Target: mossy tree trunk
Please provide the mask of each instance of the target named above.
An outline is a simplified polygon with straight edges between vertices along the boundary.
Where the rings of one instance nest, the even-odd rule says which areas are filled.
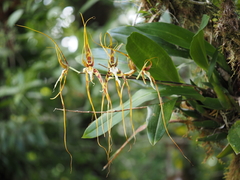
[[[211,19],[205,31],[205,39],[207,40],[216,47],[220,49],[219,50],[224,56],[231,69],[231,74],[227,74],[228,78],[228,90],[231,95],[235,100],[239,98],[240,92],[240,34],[239,27],[240,23],[238,15],[236,6],[233,0],[221,0],[218,5],[214,5],[213,3],[202,0],[197,1],[195,0],[181,0],[183,1],[175,0],[170,1],[168,0],[142,0],[142,10],[146,12],[145,21],[150,23],[151,22],[158,22],[163,12],[167,9],[172,19],[172,23],[194,32],[198,30],[201,20],[202,16],[205,14],[209,15]],[[230,180],[235,180],[239,179],[240,175],[240,155],[235,155],[225,174],[225,179]],[[235,115],[228,119],[228,124],[233,124],[237,120],[236,115],[237,117],[239,113],[236,107],[236,112],[230,112]],[[226,72],[221,72],[221,69],[217,69],[221,75]]]

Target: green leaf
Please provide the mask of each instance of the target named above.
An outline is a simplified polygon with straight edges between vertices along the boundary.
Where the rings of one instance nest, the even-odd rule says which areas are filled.
[[[227,94],[226,92],[225,94],[225,89],[219,84],[221,83],[213,83],[212,81],[212,85],[214,88],[214,90],[217,95],[217,97],[223,108],[224,107],[226,109],[228,109],[232,107],[231,100],[228,98],[230,98]],[[214,81],[218,81],[217,80],[215,77],[214,73],[213,75],[213,79],[216,79],[216,80]]]
[[[7,25],[10,27],[13,27],[15,24],[21,17],[24,11],[23,9],[19,9],[15,11],[10,15],[10,16],[7,21]]]
[[[204,39],[204,35],[203,30],[206,26],[207,25],[209,20],[209,16],[205,15],[204,15],[201,22],[200,27],[198,31],[194,36],[191,43],[190,48],[190,54],[194,61],[202,68],[207,72],[212,69],[211,65],[209,70],[208,67],[208,62],[206,54],[212,56],[214,61],[216,60],[219,64],[225,71],[229,72],[231,71],[225,59],[222,54],[218,54],[215,58],[217,49],[210,44],[206,41]],[[210,71],[209,76],[211,73]]]
[[[240,122],[239,120],[235,122],[229,131],[229,133],[227,137],[228,141],[230,144],[236,155],[238,155],[240,152],[240,142],[239,144],[240,140]]]
[[[112,37],[119,42],[126,44],[127,44],[127,39],[133,32],[137,32],[142,33],[142,32],[138,30],[133,26],[122,26],[115,28],[108,31],[108,32],[111,36]]]
[[[208,61],[205,47],[204,36],[203,30],[200,30],[193,38],[192,42],[191,43],[190,50],[190,54],[192,58],[196,63],[196,64],[202,68],[207,72],[208,68]]]
[[[155,39],[159,38],[162,39],[167,42],[181,47],[183,48],[190,49],[190,47],[194,34],[193,32],[172,24],[160,22],[155,22],[153,23],[148,23],[138,24],[134,26],[124,26],[115,28],[108,31],[114,39],[125,44],[127,43],[127,37],[131,35],[130,34],[134,32],[138,32],[144,35],[157,42],[158,43],[159,41]],[[225,59],[222,54],[219,54],[217,60],[217,61],[222,68],[226,71],[230,73],[231,71]],[[211,56],[213,56],[216,50],[216,48],[214,47],[206,41],[204,40],[205,45],[207,54]],[[170,51],[169,52],[169,48],[166,48],[160,44],[165,50],[168,54],[173,55],[174,55],[174,52]],[[202,22],[201,29],[205,26],[207,22],[207,18],[205,17]],[[178,55],[182,57],[187,57],[184,55]]]
[[[230,144],[228,143],[223,149],[216,157],[218,158],[222,158],[234,152]]]
[[[191,110],[181,109],[181,111],[182,111],[184,115],[195,118],[201,118],[201,114],[197,111],[195,110]]]
[[[224,108],[220,102],[218,98],[215,98],[205,97],[204,101],[202,101],[203,105],[203,107],[210,109],[221,110],[219,109],[224,109]]]
[[[210,128],[214,128],[214,129],[219,127],[219,123],[215,122],[217,121],[209,120],[193,120],[192,122],[195,127],[201,128],[205,128],[209,129]]]
[[[152,66],[149,71],[155,80],[171,81],[176,82],[180,82],[180,78],[178,74],[177,70],[168,54],[164,51],[164,49],[156,43],[147,37],[139,33],[135,32],[128,37],[128,42],[126,46],[126,48],[130,57],[136,66],[141,70],[145,64],[146,60],[152,59],[151,62],[152,62]]]
[[[210,82],[211,80],[211,78],[215,68],[218,56],[218,51],[217,48],[209,64],[209,66],[207,72],[207,76]]]
[[[91,123],[86,129],[82,137],[83,138],[94,138],[99,136],[105,133],[111,128],[115,125],[122,121],[122,112],[116,112],[118,113],[113,113],[113,115],[111,124],[110,128],[108,125],[110,120],[109,118],[110,114],[107,115],[106,113],[104,114],[96,120]],[[157,94],[155,90],[152,90],[142,89],[138,91],[132,96],[132,107],[136,107],[144,103],[144,102],[153,100],[157,98]],[[124,103],[124,108],[130,108],[130,101],[128,101]],[[129,113],[129,111],[124,111],[124,116],[126,117]],[[119,107],[112,109],[113,110],[119,110],[123,108],[119,106]]]
[[[147,124],[147,131],[149,142],[153,145],[155,145],[163,136],[166,131],[163,120],[161,112],[161,108],[159,104],[151,106],[148,106],[148,107]],[[172,112],[174,108],[177,98],[175,98],[173,99],[168,101],[163,104],[164,117],[166,125],[168,123],[171,117]]]
[[[211,135],[201,138],[198,138],[197,141],[219,141],[225,139],[227,137],[227,133],[225,132],[220,132],[222,133],[218,133]]]
[[[160,89],[161,93],[162,96],[179,95],[187,97],[193,99],[203,101],[205,101],[205,97],[200,94],[194,87],[188,86],[184,86],[178,85],[180,86],[165,86],[165,87]]]
[[[139,24],[134,27],[140,31],[153,36],[159,37],[170,43],[177,45],[181,47],[189,49],[192,38],[194,35],[194,33],[178,26],[172,24],[160,22],[156,22],[154,23]]]
[[[202,20],[200,26],[199,31],[203,30],[207,25],[210,17],[208,15],[204,14],[202,18]]]
[[[189,56],[189,52],[183,49],[181,49],[170,43],[166,41],[159,36],[154,36],[156,35],[152,34],[145,33],[145,31],[138,30],[138,25],[134,26],[124,26],[112,29],[108,31],[111,36],[116,40],[125,44],[127,44],[127,38],[134,32],[138,32],[146,36],[157,43],[158,44],[170,55],[173,56],[178,56],[186,58],[190,57]],[[145,24],[148,25],[149,23]]]

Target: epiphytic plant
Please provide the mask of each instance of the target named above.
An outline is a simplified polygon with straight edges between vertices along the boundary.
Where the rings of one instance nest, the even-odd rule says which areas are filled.
[[[239,131],[239,103],[233,93],[231,77],[232,73],[225,58],[218,49],[204,39],[204,30],[209,22],[210,16],[204,15],[198,29],[195,33],[175,25],[161,22],[148,23],[138,24],[134,26],[124,26],[109,30],[109,34],[105,36],[104,41],[100,40],[101,51],[106,53],[105,63],[100,63],[104,68],[101,70],[106,74],[100,74],[98,69],[93,66],[99,61],[93,58],[95,55],[89,45],[86,24],[91,18],[85,22],[81,14],[84,28],[84,44],[82,61],[84,68],[81,73],[68,65],[61,51],[54,41],[48,36],[55,43],[58,59],[60,64],[64,69],[56,83],[60,82],[60,89],[59,93],[62,103],[64,115],[64,124],[66,124],[66,111],[70,111],[65,108],[62,94],[62,90],[64,86],[68,69],[71,69],[80,74],[84,73],[86,77],[86,85],[87,95],[89,99],[95,119],[86,129],[82,138],[97,138],[101,147],[98,137],[108,132],[108,149],[104,148],[108,157],[108,163],[104,168],[108,167],[111,163],[131,139],[135,137],[137,133],[146,129],[150,143],[154,145],[161,139],[166,132],[173,142],[179,149],[185,158],[188,159],[172,138],[167,128],[169,124],[173,110],[178,109],[178,113],[185,117],[185,120],[179,121],[201,132],[198,141],[211,142],[218,142],[224,139],[228,142],[217,157],[221,158],[233,152],[237,155],[240,153],[240,147],[238,142],[239,136],[237,132]],[[123,120],[124,133],[127,138],[126,142],[110,157],[112,143],[111,128]],[[100,111],[97,111],[92,100],[90,92],[89,82],[93,82],[93,76],[96,76],[101,84],[102,100]],[[181,73],[178,72],[186,61],[194,65],[201,70],[203,78],[200,82],[191,77],[191,70],[187,78],[183,78]],[[134,124],[133,109],[147,108],[146,122],[135,130]],[[108,87],[108,83],[111,78],[115,80],[116,89],[120,102],[118,107],[113,107]],[[132,79],[151,84],[151,86],[142,88],[131,95],[129,80]],[[132,126],[132,135],[128,136],[125,127],[126,116],[129,115]],[[126,50],[114,47],[112,39],[124,44]],[[130,73],[124,69],[119,67],[119,62],[124,62],[131,67]],[[126,85],[129,99],[123,103],[123,92]],[[121,59],[116,56],[117,53],[125,56]],[[110,44],[108,45],[105,40],[108,36]],[[64,139],[65,147],[69,154],[66,144],[66,139]],[[107,101],[107,107],[105,111],[105,98]],[[183,105],[187,104],[188,108]],[[105,75],[105,79],[101,78]],[[100,116],[96,116],[99,112]]]

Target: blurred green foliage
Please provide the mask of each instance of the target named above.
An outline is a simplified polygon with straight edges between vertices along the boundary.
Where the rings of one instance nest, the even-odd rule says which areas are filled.
[[[61,72],[56,57],[55,52],[50,41],[41,35],[15,26],[15,23],[25,25],[48,34],[56,40],[60,46],[63,37],[77,36],[78,40],[78,49],[74,52],[69,52],[66,47],[61,47],[71,66],[82,70],[82,66],[74,59],[81,53],[83,32],[79,11],[83,13],[86,19],[92,16],[96,16],[97,20],[88,22],[89,32],[93,39],[97,39],[100,32],[104,33],[111,27],[121,23],[116,21],[118,15],[132,5],[117,4],[109,0],[82,0],[60,1],[46,0],[17,0],[13,1],[3,0],[0,4],[0,71],[0,177],[5,180],[26,179],[58,179],[62,180],[75,179],[94,180],[105,179],[107,172],[101,169],[107,162],[104,150],[97,146],[96,140],[85,140],[80,138],[92,119],[91,114],[67,113],[68,123],[68,145],[73,157],[73,171],[70,175],[69,157],[63,146],[63,126],[62,113],[53,109],[61,107],[60,99],[50,100],[57,93],[52,91],[54,85]],[[211,162],[201,165],[204,154],[202,149],[192,142],[179,140],[182,148],[193,162],[195,166],[191,167],[178,152],[167,138],[153,147],[148,141],[146,132],[142,132],[137,137],[137,142],[126,148],[113,163],[108,179],[117,179],[121,180],[130,179],[149,179],[153,180],[188,175],[185,179],[220,179],[225,166]],[[84,77],[70,72],[64,92],[66,108],[71,109],[90,110],[91,108],[88,102],[84,83]],[[116,128],[114,132],[114,149],[119,148],[125,140],[124,136]],[[92,99],[100,99],[99,93],[100,85],[96,83],[92,92]],[[178,135],[185,135],[181,131],[186,131],[185,127],[174,125],[172,129]],[[143,110],[136,113],[134,117],[144,117],[146,112]],[[64,16],[63,14],[65,7],[71,7]],[[102,137],[101,141],[104,146],[106,140]],[[101,101],[96,101],[96,106],[101,104]],[[208,173],[214,170],[215,174]]]

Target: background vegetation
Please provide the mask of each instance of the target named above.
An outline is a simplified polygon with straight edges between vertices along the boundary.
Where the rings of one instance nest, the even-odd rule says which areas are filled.
[[[1,85],[0,90],[0,176],[4,179],[59,179],[63,180],[72,179],[105,179],[107,172],[101,170],[107,162],[104,150],[98,146],[95,139],[82,139],[83,132],[92,120],[92,114],[67,113],[68,125],[68,145],[73,157],[73,171],[70,175],[69,156],[63,147],[63,120],[61,111],[52,111],[56,108],[61,108],[60,99],[50,100],[56,93],[51,91],[61,71],[56,58],[55,52],[50,41],[40,34],[15,26],[16,23],[27,26],[45,33],[51,36],[58,43],[71,66],[80,70],[84,67],[79,62],[83,46],[83,28],[79,12],[84,14],[85,20],[94,15],[96,20],[88,22],[88,31],[94,41],[98,41],[100,33],[104,33],[108,30],[119,26],[133,23],[131,12],[136,13],[141,2],[124,2],[100,0],[83,1],[75,0],[68,1],[38,0],[21,0],[9,1],[5,0],[0,3],[0,35],[1,39],[0,46],[1,69],[0,74]],[[172,124],[169,129],[174,138],[194,165],[193,167],[186,161],[168,138],[164,138],[154,146],[149,143],[146,130],[138,134],[136,143],[132,143],[114,160],[108,179],[173,179],[180,177],[185,180],[190,179],[216,179],[222,179],[224,170],[228,165],[230,157],[225,157],[219,162],[215,156],[221,151],[221,145],[212,147],[210,142],[200,143],[195,142],[199,134],[197,131],[189,131],[185,125]],[[175,3],[169,4],[164,1],[142,1],[142,7],[140,11],[143,21],[152,22],[161,20],[167,22],[172,18],[172,23],[197,33],[203,14],[214,13],[214,9],[220,9],[220,2],[213,1],[214,7],[196,4],[187,6],[183,3],[176,7]],[[68,109],[91,110],[86,93],[84,76],[69,72],[66,87],[64,91],[65,102]],[[114,149],[117,149],[126,141],[120,126],[113,128]],[[101,106],[100,85],[96,84],[91,90],[93,100],[98,99],[95,106]],[[136,124],[140,125],[146,120],[146,110],[135,111],[135,117],[143,117],[136,120]],[[186,69],[196,68],[194,76],[196,82],[203,77],[201,72],[191,63],[186,63]],[[133,83],[132,89],[142,87]],[[176,9],[182,13],[171,15]],[[219,37],[226,37],[221,32],[219,28]],[[94,42],[90,40],[91,46],[97,46]],[[105,145],[105,138],[100,141]],[[189,75],[184,74],[187,80]],[[168,15],[162,13],[168,11]],[[161,8],[165,6],[165,11]],[[207,35],[206,39],[211,37]]]

